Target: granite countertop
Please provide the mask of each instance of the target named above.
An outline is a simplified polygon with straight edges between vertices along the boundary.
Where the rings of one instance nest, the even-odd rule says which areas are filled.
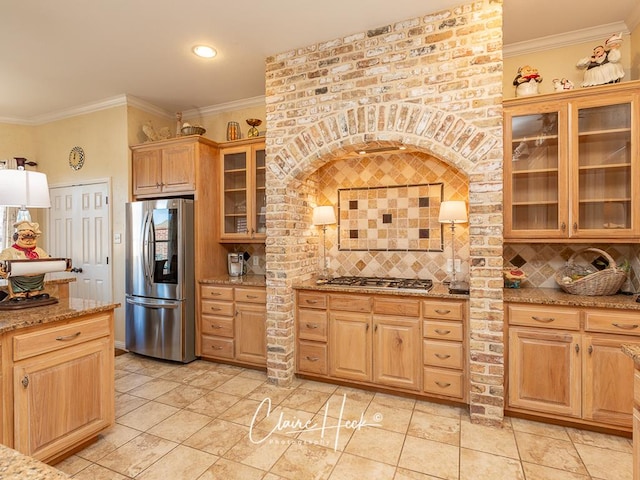
[[[310,280],[298,283],[293,286],[294,289],[305,289],[338,293],[379,294],[398,296],[407,296],[429,298],[464,299],[468,299],[469,295],[457,294],[450,294],[446,285],[434,282],[432,289],[428,291],[394,288],[369,288],[357,286],[358,287],[351,286],[347,287],[338,285],[317,284],[315,280]]]
[[[70,478],[68,475],[50,466],[5,446],[0,444],[0,478],[3,480],[62,480]]]
[[[523,288],[517,289],[505,288],[503,298],[504,302],[545,304],[566,306],[607,308],[618,309],[640,310],[640,303],[636,302],[637,295],[586,296],[569,294],[559,289],[547,288]]]
[[[263,275],[250,275],[238,276],[220,275],[205,279],[201,279],[199,283],[204,285],[209,284],[240,286],[247,286],[266,287],[266,277]]]
[[[640,345],[627,344],[623,344],[621,347],[623,352],[627,355],[633,359],[636,368],[640,370]]]
[[[0,311],[0,334],[9,331],[41,324],[45,324],[70,319],[76,318],[82,315],[96,313],[105,311],[109,311],[120,306],[120,303],[108,303],[78,298],[66,298],[60,300],[55,304],[15,310],[4,310]]]

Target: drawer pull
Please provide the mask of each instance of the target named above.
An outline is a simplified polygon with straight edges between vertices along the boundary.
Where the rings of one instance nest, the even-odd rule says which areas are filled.
[[[451,310],[436,309],[435,312],[439,314],[444,315],[451,313]]]
[[[321,358],[317,357],[306,356],[305,358],[309,361],[314,362],[321,360],[319,359]]]
[[[434,354],[437,358],[442,359],[447,359],[451,357],[451,355],[445,354],[441,354],[437,353],[435,354]]]
[[[219,296],[223,294],[220,292],[210,292],[210,295],[213,296]]]
[[[552,317],[545,317],[531,316],[532,319],[539,322],[544,323],[549,323],[554,321],[556,319]]]
[[[435,332],[440,335],[447,335],[452,332],[449,330],[435,329]]]
[[[319,325],[315,323],[307,323],[306,326],[309,329],[315,329],[319,328]]]
[[[211,324],[211,328],[216,329],[222,329],[223,327],[221,325]]]
[[[437,385],[442,388],[447,388],[451,386],[451,383],[447,383],[438,381],[435,381],[436,385]]]
[[[613,326],[617,328],[628,330],[630,330],[638,328],[639,325],[637,324],[629,325],[614,323],[612,323]]]
[[[212,349],[215,350],[221,350],[224,348],[221,346],[212,346]]]
[[[309,304],[315,304],[319,302],[317,300],[307,299],[304,301]]]
[[[258,296],[256,295],[251,295],[247,294],[246,297],[246,298],[253,299],[258,298]]]
[[[67,341],[72,340],[76,338],[81,335],[81,332],[79,330],[78,332],[66,336],[62,336],[56,337],[56,340],[59,341]]]
[[[210,307],[210,310],[213,311],[219,311],[222,309],[219,307]]]

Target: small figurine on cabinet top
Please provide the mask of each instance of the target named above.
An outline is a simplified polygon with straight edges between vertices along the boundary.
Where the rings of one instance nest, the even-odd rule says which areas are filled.
[[[560,79],[556,78],[551,81],[552,82],[554,86],[554,90],[557,92],[565,91],[574,89],[574,83],[569,80],[565,78]]]
[[[516,86],[516,97],[539,94],[538,85],[543,79],[539,74],[537,69],[529,65],[523,65],[518,69],[518,73],[513,82],[513,85]]]
[[[619,48],[622,42],[622,34],[615,34],[608,38],[604,45],[599,45],[594,48],[592,56],[583,58],[579,60],[576,66],[581,69],[585,69],[582,87],[601,85],[613,83],[619,83],[624,76],[624,69],[620,63],[621,57]]]

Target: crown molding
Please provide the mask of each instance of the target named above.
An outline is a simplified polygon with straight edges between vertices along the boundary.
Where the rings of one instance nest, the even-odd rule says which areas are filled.
[[[503,57],[505,58],[555,49],[561,47],[582,43],[597,41],[602,42],[612,34],[620,32],[625,35],[629,35],[630,31],[625,22],[615,22],[607,24],[545,37],[541,37],[531,41],[518,42],[503,46]],[[640,16],[640,9],[637,9],[637,12]]]
[[[47,114],[39,115],[32,118],[32,124],[37,125],[48,123],[80,115],[88,114],[102,110],[127,105],[127,100],[126,95],[119,95],[94,102],[85,104],[70,108]]]
[[[183,112],[183,119],[189,119],[212,115],[217,113],[237,110],[245,108],[251,108],[265,105],[265,95],[253,97],[245,99],[219,104],[201,108],[191,109]]]
[[[5,117],[0,117],[0,124],[18,125],[22,125],[29,126],[36,124],[33,121],[21,118]]]
[[[125,95],[126,99],[126,105],[131,106],[143,111],[162,117],[175,118],[175,115],[170,112],[137,97],[130,95]]]

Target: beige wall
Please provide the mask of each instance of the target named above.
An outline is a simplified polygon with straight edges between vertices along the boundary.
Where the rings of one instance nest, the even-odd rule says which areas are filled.
[[[31,126],[6,124],[7,123],[0,123],[0,159],[7,159],[15,157],[24,157],[32,161],[38,161],[35,137],[35,129]]]
[[[640,79],[640,25],[639,23],[632,32],[630,36],[630,49],[631,53],[630,58],[630,68],[631,80],[636,80]]]
[[[198,125],[203,126],[206,130],[205,137],[217,142],[223,142],[227,141],[226,137],[227,123],[230,121],[238,122],[241,134],[241,138],[247,138],[247,133],[250,127],[246,122],[246,119],[253,118],[257,118],[262,120],[262,124],[257,128],[261,132],[266,130],[266,120],[265,105],[239,109],[231,111],[217,113],[203,117],[188,118],[184,120],[194,125]]]

